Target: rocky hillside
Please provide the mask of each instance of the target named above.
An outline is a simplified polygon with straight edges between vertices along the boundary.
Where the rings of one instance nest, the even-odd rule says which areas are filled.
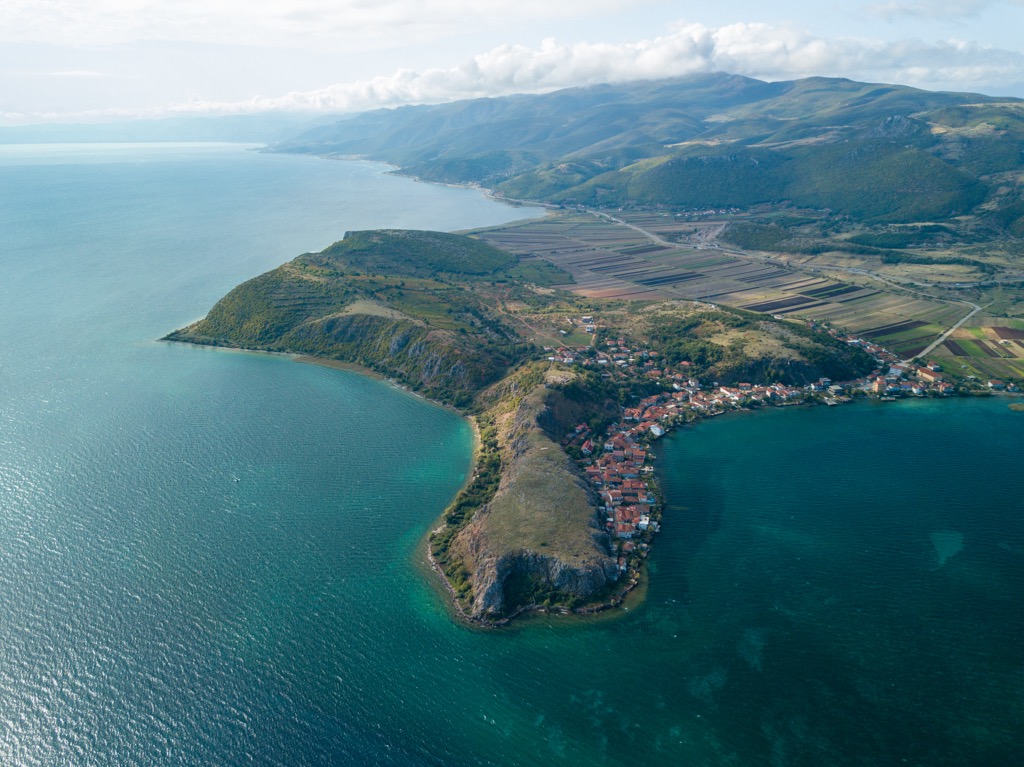
[[[674,301],[649,306],[635,312],[631,320],[634,331],[641,335],[672,364],[689,362],[694,375],[705,381],[715,381],[729,385],[741,382],[765,382],[801,386],[824,377],[836,380],[850,380],[865,375],[876,366],[873,358],[861,349],[822,332],[794,322],[775,319],[768,315],[720,307],[713,309],[681,305]]]
[[[607,534],[598,525],[596,498],[580,471],[540,424],[554,424],[551,399],[560,396],[541,383],[504,413],[499,422],[499,441],[504,471],[495,495],[456,536],[450,548],[469,574],[472,587],[467,606],[469,616],[490,621],[513,613],[517,608],[537,604],[575,604],[587,602],[615,583],[618,573]]]
[[[167,336],[168,340],[303,354],[361,364],[436,399],[457,406],[467,406],[479,390],[501,377],[517,354],[518,339],[466,283],[500,274],[501,270],[515,265],[516,258],[470,238],[434,232],[379,231],[349,233],[344,240],[319,253],[303,255],[272,271],[241,284],[220,300],[203,320]]]

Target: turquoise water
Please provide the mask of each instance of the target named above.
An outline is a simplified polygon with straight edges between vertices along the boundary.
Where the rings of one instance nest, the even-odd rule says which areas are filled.
[[[687,659],[689,692],[708,703],[706,718],[723,746],[749,756],[743,763],[964,765],[1016,763],[1024,727],[1024,602],[1024,497],[1019,490],[1024,419],[1000,401],[873,403],[846,407],[764,412],[701,425],[671,438],[661,454],[664,489],[670,498],[669,517],[687,520],[658,555],[649,611],[676,623],[694,653]]]
[[[657,460],[671,508],[652,560],[649,599],[625,613],[595,622],[536,620],[508,631],[482,633],[456,625],[422,568],[417,545],[468,469],[470,433],[459,418],[379,381],[281,358],[157,343],[155,338],[200,316],[228,288],[305,250],[319,249],[349,229],[394,226],[451,229],[492,224],[524,215],[471,192],[413,183],[366,164],[256,154],[234,146],[0,147],[0,765],[902,765],[1012,764],[1023,725],[1024,515],[1018,484],[1022,417],[997,400],[774,411],[706,422],[663,441]]]

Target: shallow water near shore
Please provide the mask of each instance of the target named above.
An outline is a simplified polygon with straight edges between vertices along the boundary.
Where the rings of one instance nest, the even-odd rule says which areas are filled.
[[[473,436],[464,420],[380,380],[280,357],[156,343],[155,338],[200,316],[233,285],[354,229],[394,226],[456,229],[493,224],[525,215],[468,190],[437,187],[385,175],[379,166],[257,154],[233,146],[0,147],[0,212],[5,240],[0,260],[0,701],[0,763],[7,765],[643,765],[1011,764],[1024,723],[1024,656],[1017,641],[1024,626],[1024,512],[1018,487],[1021,418],[1001,401],[925,402],[774,411],[723,417],[681,431],[660,443],[657,465],[670,506],[651,561],[647,597],[630,611],[592,621],[537,617],[505,631],[479,631],[453,621],[437,588],[423,577],[421,539],[466,475]]]

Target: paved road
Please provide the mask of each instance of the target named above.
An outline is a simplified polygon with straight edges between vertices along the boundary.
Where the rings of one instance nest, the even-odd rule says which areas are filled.
[[[982,307],[967,301],[962,301],[966,304],[972,307],[971,311],[944,333],[935,341],[918,354],[915,357],[924,357],[930,354],[936,348],[949,338],[951,334],[959,328],[969,319],[977,313],[981,311]],[[913,358],[902,360],[903,365],[911,362]]]
[[[918,288],[923,287],[932,289],[946,287],[930,283],[903,282],[871,270],[828,265],[817,265],[800,268],[780,259],[774,259],[769,256],[758,256],[730,248],[718,248],[726,253],[748,259],[771,263],[797,271],[819,270],[843,272],[868,277],[917,294],[933,300],[951,304],[961,303],[971,307],[971,311],[963,317],[915,357],[925,357],[949,338],[952,333],[965,324],[969,319],[982,310],[981,306],[962,299],[956,301],[924,293]],[[629,228],[643,235],[659,245],[676,248],[687,246],[670,242],[657,235],[609,214],[594,210],[588,210],[592,215]],[[913,358],[900,361],[904,364],[909,364]],[[1012,278],[1008,281],[1015,281],[1019,278]]]
[[[648,238],[656,244],[672,248],[686,247],[686,246],[668,241],[657,235],[609,214],[594,210],[588,209],[591,214],[600,219],[604,219],[633,230]]]

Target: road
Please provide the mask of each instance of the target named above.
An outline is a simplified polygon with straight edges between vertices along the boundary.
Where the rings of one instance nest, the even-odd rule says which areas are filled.
[[[610,215],[596,210],[588,209],[588,212],[600,219],[604,219],[616,224],[633,230],[646,237],[656,244],[671,248],[688,247],[679,243],[675,243],[668,241],[663,238],[636,225],[632,224]]]
[[[963,300],[962,302],[972,307],[971,311],[945,332],[934,342],[915,356],[918,357],[924,357],[930,354],[936,348],[944,342],[959,328],[968,320],[983,308],[980,306]],[[913,360],[911,359],[902,360],[902,364],[908,364]]]
[[[805,267],[797,267],[786,261],[768,256],[759,256],[729,248],[718,248],[722,252],[742,258],[765,262],[796,271],[833,271],[867,277],[919,295],[929,299],[951,304],[959,303],[969,306],[971,310],[915,357],[924,357],[933,351],[976,314],[982,310],[981,306],[962,299],[953,300],[925,293],[918,288],[923,287],[934,289],[944,287],[933,283],[904,282],[870,270],[829,265],[817,265]],[[590,209],[587,211],[595,216],[636,231],[656,244],[674,248],[687,246],[668,241],[661,237],[640,227],[606,213]],[[913,357],[900,361],[904,364],[912,363]],[[1008,281],[1015,281],[1019,278],[1013,277]]]

